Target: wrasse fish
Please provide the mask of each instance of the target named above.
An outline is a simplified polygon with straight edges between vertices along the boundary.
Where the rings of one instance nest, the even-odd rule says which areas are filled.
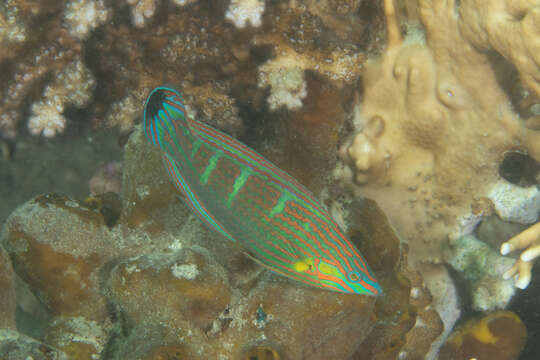
[[[357,249],[343,233],[327,211],[303,185],[250,148],[224,133],[188,117],[180,94],[171,88],[159,87],[152,91],[146,102],[143,118],[143,125],[147,139],[161,150],[163,162],[172,182],[181,194],[188,207],[209,227],[232,241],[240,244],[255,261],[277,273],[313,286],[345,293],[378,295],[381,289],[368,265]]]

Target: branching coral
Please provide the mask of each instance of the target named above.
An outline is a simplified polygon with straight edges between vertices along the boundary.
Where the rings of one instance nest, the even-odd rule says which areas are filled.
[[[0,133],[6,137],[14,137],[16,133],[16,129],[17,123],[21,115],[19,107],[25,101],[28,94],[39,81],[48,74],[56,72],[69,63],[80,51],[80,47],[68,36],[64,33],[61,33],[57,41],[43,45],[33,51],[33,53],[25,59],[21,59],[13,75],[13,81],[9,83],[3,98],[0,104]]]
[[[24,42],[27,37],[27,31],[25,25],[17,15],[18,9],[15,7],[10,6],[9,2],[6,4],[0,5],[0,46],[3,50],[0,59],[7,57],[9,57],[10,51],[8,51],[9,47],[15,44]]]
[[[135,27],[143,27],[148,19],[149,19],[153,16],[156,9],[156,0],[126,0],[128,4],[132,6],[131,12],[132,16],[132,20]]]
[[[88,69],[83,64],[79,59],[70,64],[63,70],[56,74],[56,80],[45,88],[43,100],[32,105],[32,115],[29,120],[28,127],[31,133],[35,135],[42,133],[46,137],[51,137],[64,130],[66,121],[62,114],[65,109],[66,105],[71,104],[77,107],[83,107],[90,99],[95,85],[95,81]]]
[[[43,133],[47,136],[52,136],[64,128],[65,120],[61,115],[67,102],[80,107],[86,103],[95,83],[94,78],[81,60],[81,41],[85,39],[91,31],[104,22],[109,17],[109,11],[101,0],[76,0],[54,6],[43,6],[28,2],[11,0],[8,4],[7,10],[0,7],[0,34],[8,34],[0,40],[1,56],[13,57],[12,51],[17,55],[17,62],[12,65],[11,78],[7,71],[3,76],[5,80],[0,105],[0,135],[13,138],[16,134],[17,126],[25,105],[43,89],[44,100],[34,104],[32,108],[33,116],[28,125],[33,134]],[[27,23],[40,22],[23,31],[22,17]],[[49,77],[53,79],[51,83],[43,88],[45,82]],[[16,39],[20,43],[19,47],[11,46]]]
[[[78,38],[83,39],[87,37],[90,31],[106,21],[109,15],[109,12],[106,8],[102,0],[92,1],[94,0],[78,0],[67,3],[64,18],[67,24],[70,34]]]
[[[299,109],[309,90],[307,71],[342,91],[359,79],[366,56],[365,52],[377,32],[379,18],[376,6],[367,7],[375,16],[363,18],[360,13],[363,2],[357,0],[293,1],[289,4],[259,0],[237,0],[217,3],[192,0],[124,0],[116,4],[103,0],[68,0],[61,2],[40,2],[36,0],[10,0],[0,7],[0,57],[3,74],[0,89],[0,132],[3,137],[15,137],[23,116],[29,113],[57,113],[49,121],[49,137],[60,131],[65,120],[59,116],[63,109],[54,109],[58,104],[40,102],[45,90],[64,67],[79,59],[92,74],[100,89],[91,108],[84,109],[85,116],[91,120],[94,128],[106,125],[118,127],[124,132],[131,130],[146,95],[155,86],[164,83],[184,88],[203,86],[216,79],[227,85],[226,96],[235,99],[250,112],[258,110],[267,93],[264,88],[270,87],[269,105],[274,110],[284,105],[291,109]],[[35,118],[30,126],[36,134],[48,126],[36,126]],[[158,13],[160,21],[151,21]],[[132,31],[143,26],[146,31]],[[126,22],[126,11],[131,20]]]
[[[131,12],[133,25],[140,28],[144,27],[147,23],[147,21],[153,17],[157,7],[156,0],[125,0],[131,7]],[[185,6],[198,0],[170,0],[175,4],[179,6]]]
[[[307,93],[306,82],[305,82],[303,69],[294,66],[290,67],[284,66],[274,61],[266,64],[260,67],[259,80],[259,86],[263,87],[266,86],[271,86],[271,93],[268,99],[268,103],[270,110],[276,110],[283,106],[290,110],[295,110],[302,107],[302,100],[306,97]]]
[[[236,137],[240,137],[244,129],[244,124],[242,119],[239,115],[239,110],[234,99],[227,95],[228,91],[227,84],[222,84],[218,82],[214,82],[205,86],[201,86],[186,88],[184,95],[186,102],[190,104],[187,114],[216,128],[231,134]]]
[[[291,9],[272,20],[275,31],[257,34],[254,39],[255,45],[271,45],[276,55],[258,68],[258,86],[263,87],[270,86],[270,95],[268,102],[270,109],[275,110],[285,105],[288,109],[299,109],[302,105],[302,100],[307,94],[303,71],[310,70],[322,75],[327,79],[339,85],[354,83],[359,77],[366,59],[365,54],[355,45],[344,42],[330,41],[324,42],[320,40],[322,32],[328,31],[328,38],[337,37],[341,28],[336,22],[328,21],[333,28],[327,27],[323,24],[324,19],[307,10],[313,7],[315,12],[324,13],[326,17],[330,17],[334,13],[321,11],[321,4],[317,5],[308,1],[309,7],[294,1]]]
[[[143,108],[142,98],[138,97],[134,92],[131,92],[122,99],[112,104],[105,120],[108,126],[118,128],[121,132],[126,133],[132,129],[135,121]]]
[[[503,275],[505,279],[516,277],[516,287],[523,289],[527,287],[531,280],[531,272],[534,262],[540,255],[540,222],[520,233],[501,245],[500,251],[502,255],[506,255],[514,251],[518,251],[523,250],[519,258],[511,268]]]
[[[249,22],[252,26],[256,27],[260,26],[262,22],[262,15],[264,11],[265,7],[264,0],[232,0],[226,13],[225,18],[233,22],[237,28],[244,28]]]

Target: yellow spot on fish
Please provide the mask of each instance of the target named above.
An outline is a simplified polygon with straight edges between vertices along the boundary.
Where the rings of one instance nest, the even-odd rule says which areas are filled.
[[[301,260],[300,260],[293,264],[294,269],[298,272],[303,272],[310,271],[313,269],[314,263],[313,258],[305,258]]]

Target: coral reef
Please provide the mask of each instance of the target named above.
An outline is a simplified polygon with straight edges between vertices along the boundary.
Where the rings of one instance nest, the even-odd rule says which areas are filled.
[[[246,116],[259,112],[265,99],[272,109],[289,108],[299,111],[309,94],[308,76],[322,76],[321,85],[332,85],[343,99],[335,104],[340,108],[350,96],[351,88],[360,77],[367,53],[377,49],[382,17],[377,5],[359,1],[293,1],[289,4],[254,0],[210,3],[191,0],[127,0],[113,3],[101,0],[67,0],[54,3],[43,3],[32,0],[10,0],[0,8],[0,55],[3,60],[0,111],[0,136],[14,139],[25,124],[34,135],[55,136],[69,128],[70,118],[80,115],[94,128],[115,127],[127,134],[139,119],[144,99],[152,88],[162,83],[179,85],[185,93],[212,97],[206,105],[198,99],[198,113],[223,114],[223,120],[216,123],[219,128],[237,135],[242,133]],[[82,107],[83,111],[72,111],[72,107]],[[59,94],[63,88],[74,90]],[[76,99],[84,94],[86,101]],[[285,112],[273,117],[286,117]]]
[[[409,270],[409,266],[407,258],[408,249],[402,243],[391,227],[386,217],[373,201],[365,199],[361,201],[355,200],[348,206],[347,224],[350,224],[350,230],[353,240],[359,240],[361,252],[366,256],[377,275],[384,292],[376,304],[374,311],[377,321],[369,336],[351,359],[375,359],[420,358],[435,359],[440,344],[438,340],[443,332],[443,323],[437,312],[433,307],[433,300],[429,290],[425,286],[422,276],[418,272]],[[389,272],[383,269],[394,269],[395,271]]]
[[[41,133],[46,137],[53,137],[59,132],[63,132],[65,127],[66,119],[62,114],[67,104],[72,104],[78,107],[82,107],[87,104],[91,97],[95,82],[89,71],[84,66],[79,59],[69,64],[61,71],[55,74],[55,81],[44,89],[44,99],[32,105],[32,114],[29,119],[28,126],[30,133],[36,135]]]
[[[337,197],[353,215],[345,221],[378,272],[390,274],[382,282],[386,293],[375,305],[364,299],[349,299],[310,290],[269,275],[229,245],[206,233],[178,201],[164,174],[158,155],[143,145],[137,129],[127,145],[122,187],[117,181],[119,168],[99,170],[91,184],[94,194],[84,202],[53,194],[38,196],[14,212],[3,231],[3,242],[11,261],[0,252],[0,281],[9,290],[0,296],[5,322],[0,324],[0,358],[9,350],[12,357],[97,358],[101,357],[145,359],[266,356],[276,358],[375,358],[382,359],[434,357],[460,313],[455,286],[441,264],[447,263],[465,275],[467,293],[475,293],[474,307],[486,310],[505,306],[514,290],[497,275],[513,260],[504,260],[468,235],[490,216],[528,224],[537,221],[539,198],[535,174],[525,184],[509,180],[500,168],[508,153],[525,154],[534,162],[540,159],[538,28],[538,5],[532,2],[460,0],[396,1],[397,16],[391,3],[357,0],[221,1],[170,0],[66,0],[62,1],[8,0],[0,4],[0,135],[3,148],[21,146],[17,132],[72,140],[97,129],[117,128],[125,139],[139,121],[145,98],[154,86],[165,84],[181,88],[190,114],[251,144],[335,207]],[[15,330],[13,269],[49,311],[50,318],[38,320],[45,328],[36,341]],[[501,254],[522,250],[521,258],[506,273],[521,289],[528,285],[538,246],[538,224],[501,245]],[[330,183],[328,173],[335,165],[335,151],[344,133],[356,133],[342,148],[336,174],[352,186],[357,196],[376,200],[389,219],[389,225],[369,201],[351,200]],[[410,250],[389,229],[393,225]],[[387,35],[382,31],[387,15]]]
[[[228,133],[235,137],[239,137],[243,135],[245,129],[244,122],[239,115],[239,110],[235,99],[227,94],[231,91],[227,88],[217,83],[212,85],[208,84],[203,86],[197,86],[187,89],[183,95],[190,105],[188,111],[190,115],[212,126]]]
[[[374,297],[352,296],[311,288],[272,274],[250,260],[233,244],[206,230],[175,197],[175,193],[160,165],[159,153],[148,144],[139,128],[130,137],[123,166],[122,206],[114,206],[115,197],[102,197],[97,208],[95,198],[82,202],[52,194],[37,197],[18,208],[9,218],[2,232],[2,244],[9,254],[16,272],[46,306],[52,317],[46,321],[42,342],[56,349],[69,358],[80,359],[110,358],[157,359],[169,356],[182,356],[192,359],[224,358],[237,359],[252,353],[271,354],[274,358],[361,358],[363,351],[354,354],[361,347],[389,354],[404,353],[421,356],[428,352],[431,344],[442,330],[442,324],[436,312],[430,308],[431,298],[418,274],[407,270],[406,251],[375,204],[367,201],[353,206],[347,221],[359,225],[351,229],[353,240],[361,243],[362,251],[371,255],[368,260],[382,276],[381,282],[389,294],[375,307]],[[13,328],[13,342],[19,336]],[[365,219],[360,227],[359,218]]]
[[[18,43],[23,43],[27,37],[27,32],[25,24],[18,18],[18,8],[10,6],[9,1],[1,5],[0,12],[0,46],[4,49],[8,49],[11,47],[16,47]],[[7,51],[2,54],[0,59],[12,57],[12,52]]]
[[[8,255],[3,248],[0,247],[0,288],[2,289],[2,293],[0,296],[0,329],[15,329],[15,312],[16,306],[15,283],[14,273]]]
[[[273,60],[272,62],[264,65],[259,68],[260,72],[259,77],[259,86],[263,87],[267,85],[271,87],[271,93],[268,99],[268,105],[271,110],[275,110],[283,106],[290,110],[296,110],[302,107],[302,100],[307,96],[306,85],[303,71],[300,67],[294,66],[288,66]]]
[[[0,356],[6,359],[47,359],[69,360],[72,359],[63,352],[25,335],[13,330],[8,330],[0,329]]]
[[[536,222],[540,211],[540,192],[536,186],[524,187],[517,187],[503,180],[493,184],[490,192],[487,197],[491,200],[494,210],[500,219],[513,223],[528,224]]]
[[[302,14],[300,27],[294,23],[298,19],[290,12],[274,21],[278,31],[257,35],[253,42],[258,45],[272,45],[277,56],[269,60],[258,68],[258,83],[260,87],[270,86],[271,91],[267,102],[272,111],[284,105],[289,109],[299,109],[302,104],[302,99],[307,96],[305,82],[303,73],[307,70],[316,72],[337,83],[344,84],[351,84],[359,78],[361,69],[367,57],[356,47],[346,43],[340,47],[333,43],[329,43],[324,47],[317,46],[316,38],[320,35],[322,24],[320,19],[308,13]]]

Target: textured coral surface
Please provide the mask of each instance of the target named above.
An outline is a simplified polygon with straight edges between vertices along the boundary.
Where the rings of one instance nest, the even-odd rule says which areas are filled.
[[[388,46],[382,57],[366,64],[363,80],[364,94],[357,106],[353,122],[357,132],[339,151],[344,163],[336,169],[336,174],[350,183],[357,195],[376,200],[389,217],[392,224],[410,246],[412,263],[421,271],[423,263],[448,263],[472,282],[478,282],[476,271],[459,265],[463,252],[476,253],[474,262],[494,277],[473,285],[473,308],[487,310],[505,307],[514,293],[507,278],[518,274],[518,287],[525,288],[531,277],[532,260],[536,257],[534,250],[529,251],[511,271],[502,276],[511,265],[487,247],[478,253],[473,242],[460,240],[471,233],[482,218],[495,213],[506,222],[534,223],[538,218],[540,200],[537,186],[524,187],[501,178],[501,168],[506,152],[522,152],[538,162],[538,131],[532,128],[515,112],[508,89],[512,81],[507,74],[511,65],[500,61],[499,55],[480,49],[479,42],[485,41],[485,47],[490,49],[503,35],[491,25],[486,27],[485,39],[468,27],[484,25],[470,13],[486,11],[488,20],[505,10],[494,5],[471,1],[454,2],[438,1],[418,1],[418,15],[425,32],[412,26],[403,39],[391,1],[385,1],[388,29]],[[534,72],[528,79],[534,79],[535,59],[524,57],[519,45],[528,49],[537,40],[537,33],[528,26],[538,9],[520,9],[525,17],[506,39],[506,50],[493,46],[520,71],[526,68]],[[453,257],[442,254],[448,248],[453,249]],[[504,256],[511,251],[508,244],[503,250]],[[515,11],[510,5],[506,11]]]
[[[524,345],[526,336],[526,331],[525,327],[521,321],[514,313],[507,311],[498,311],[485,316],[479,319],[471,320],[458,328],[451,336],[447,344],[441,349],[440,360],[455,359],[467,359],[472,357],[499,360],[506,360],[517,359]]]
[[[187,93],[190,88],[202,86],[230,99],[224,104],[233,115],[239,105],[249,108],[259,105],[266,88],[270,88],[269,107],[274,110],[284,105],[298,110],[307,94],[304,71],[313,71],[331,82],[352,84],[358,79],[368,51],[374,48],[376,36],[380,30],[380,13],[375,5],[368,2],[313,1],[273,2],[258,0],[219,1],[127,0],[115,1],[93,0],[69,0],[52,2],[10,0],[0,7],[0,72],[2,76],[0,111],[0,136],[12,138],[27,124],[31,133],[51,137],[63,132],[73,119],[72,108],[83,108],[85,120],[99,126],[117,127],[123,131],[129,131],[140,114],[145,97],[152,88],[163,83],[179,86]]]
[[[540,204],[540,130],[539,1],[487,0],[291,0],[281,1],[259,0],[5,0],[0,5],[0,223],[18,205],[3,228],[0,258],[0,358],[69,359],[238,359],[242,358],[325,359],[433,359],[461,313],[505,307],[518,288],[533,287],[510,304],[529,328],[538,322],[533,262],[538,256],[538,224],[517,229],[510,221],[530,225],[536,221]],[[321,198],[358,244],[379,278],[385,293],[378,298],[350,297],[307,288],[264,271],[232,246],[206,231],[179,201],[162,168],[160,157],[146,145],[138,127],[146,96],[158,84],[178,88],[185,97],[188,114],[242,140],[287,171]],[[461,335],[462,347],[446,344],[446,354],[472,356],[485,350]],[[506,342],[497,341],[485,351],[507,347],[514,358],[526,334]],[[496,317],[490,333],[499,339],[500,321],[521,334],[519,320]],[[353,190],[345,193],[332,179],[331,170]],[[498,249],[505,255],[521,255],[517,261],[497,255]],[[342,161],[336,168],[338,147]]]
[[[353,205],[352,220],[364,218],[363,226],[352,231],[353,240],[359,242],[388,293],[374,308],[376,297],[341,294],[304,286],[266,271],[248,258],[231,243],[206,230],[178,200],[160,165],[159,153],[148,144],[139,128],[131,137],[126,149],[121,202],[118,194],[110,193],[81,202],[56,194],[39,196],[18,208],[9,218],[2,234],[2,243],[9,254],[16,272],[45,306],[49,314],[41,338],[44,344],[52,346],[70,359],[141,359],[169,354],[182,354],[191,359],[238,359],[257,347],[267,347],[286,358],[335,359],[362,358],[364,351],[356,352],[362,346],[389,354],[426,354],[431,343],[441,332],[441,322],[436,312],[430,309],[431,298],[418,274],[407,270],[406,252],[389,226],[384,216],[372,201]],[[19,346],[29,351],[33,348],[20,341]],[[0,347],[0,354],[11,354],[11,350]],[[417,289],[411,297],[411,287]]]

